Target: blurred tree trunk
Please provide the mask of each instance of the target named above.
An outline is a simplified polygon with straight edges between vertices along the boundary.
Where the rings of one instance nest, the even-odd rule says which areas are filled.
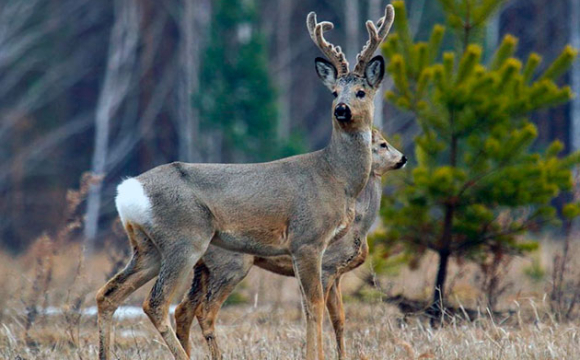
[[[279,115],[278,138],[284,140],[289,137],[291,129],[291,113],[290,109],[291,99],[292,68],[287,59],[292,58],[291,33],[291,22],[293,10],[293,4],[292,0],[279,0],[279,20],[275,28],[277,32],[277,44],[278,54],[277,58],[279,63],[276,67],[280,70],[277,72],[279,93]]]
[[[570,85],[575,96],[571,101],[570,108],[570,130],[570,143],[571,151],[580,151],[580,60],[577,59],[573,64],[570,75]],[[569,29],[570,45],[576,49],[580,49],[580,1],[576,0],[570,0],[569,23]],[[570,233],[577,233],[580,229],[580,222],[577,220],[573,220],[570,225]],[[576,175],[578,178],[580,170],[576,169]]]
[[[177,119],[179,131],[178,136],[178,159],[189,162],[197,162],[201,161],[199,149],[199,113],[197,105],[193,103],[192,96],[199,91],[199,74],[202,49],[204,45],[202,40],[206,38],[206,29],[208,24],[210,3],[206,0],[184,0],[179,20],[180,36],[179,50],[180,54],[178,84],[178,115]]]
[[[423,14],[425,10],[425,4],[426,0],[415,0],[411,2],[409,10],[409,31],[414,39],[419,31],[420,26],[423,19]],[[427,24],[429,21],[427,19]]]
[[[572,90],[576,95],[572,101],[570,107],[570,130],[571,138],[570,140],[572,151],[580,150],[580,79],[580,61],[576,59],[571,71],[571,79],[570,81]],[[570,42],[575,49],[580,49],[580,1],[576,0],[570,0],[569,26]]]
[[[501,8],[497,13],[493,15],[490,19],[488,27],[486,28],[485,41],[485,49],[486,49],[485,53],[490,57],[492,56],[493,50],[497,48],[499,38],[499,34],[501,13]]]
[[[379,129],[383,130],[384,114],[384,104],[385,82],[383,81],[380,85],[376,95],[374,99],[374,125]],[[368,19],[374,21],[384,15],[383,14],[384,9],[381,9],[381,0],[369,0],[368,13]]]
[[[346,36],[346,55],[350,65],[351,71],[355,65],[356,56],[361,49],[359,46],[360,32],[360,17],[359,0],[345,0],[345,10]]]
[[[95,115],[95,142],[91,170],[93,175],[102,177],[106,176],[106,167],[108,152],[111,121],[127,95],[133,73],[139,36],[139,8],[137,0],[116,0],[114,5],[115,21],[110,36],[108,57],[106,71],[103,84],[100,92]],[[92,252],[96,235],[98,230],[98,222],[101,199],[102,181],[91,186],[88,195],[84,234],[86,238],[85,250],[87,254]]]
[[[195,8],[199,6],[199,1],[185,1],[179,19],[180,36],[179,53],[179,61],[180,75],[177,80],[178,82],[178,108],[179,116],[177,119],[179,129],[178,134],[178,158],[183,161],[192,162],[198,160],[197,148],[196,150],[199,127],[199,118],[196,110],[193,106],[191,96],[198,91],[199,52],[199,41],[196,41],[196,9],[198,14],[200,10]]]

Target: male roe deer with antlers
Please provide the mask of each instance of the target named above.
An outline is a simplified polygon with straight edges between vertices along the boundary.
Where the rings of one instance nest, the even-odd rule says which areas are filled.
[[[367,22],[370,39],[359,55],[353,72],[348,72],[348,64],[340,48],[326,42],[322,33],[334,26],[328,22],[316,23],[315,13],[309,14],[307,24],[312,38],[329,60],[316,58],[316,70],[323,82],[334,94],[331,141],[323,150],[261,164],[190,164],[178,162],[157,167],[134,178],[127,179],[119,185],[116,206],[133,250],[133,255],[128,265],[97,292],[100,360],[109,359],[112,319],[115,310],[130,294],[157,275],[157,279],[143,305],[143,309],[164,340],[175,359],[186,360],[188,356],[170,325],[169,308],[176,289],[206,251],[210,243],[226,249],[265,257],[270,256],[291,255],[294,272],[299,281],[306,317],[306,359],[324,359],[322,344],[322,324],[324,301],[321,279],[321,259],[326,246],[346,233],[354,218],[356,198],[367,183],[371,167],[371,134],[374,95],[384,75],[384,60],[379,56],[370,58],[386,36],[394,18],[394,8],[388,5],[376,28],[372,21]]]
[[[261,257],[228,251],[211,244],[207,251],[195,267],[193,283],[189,292],[175,311],[177,336],[188,354],[190,353],[189,333],[194,317],[197,318],[210,351],[212,360],[221,360],[221,355],[214,332],[216,320],[221,306],[234,289],[236,285],[244,279],[253,265],[281,275],[294,276],[291,256],[286,255],[273,257]],[[368,254],[366,236],[378,214],[382,190],[381,176],[388,171],[402,168],[406,163],[406,157],[388,143],[377,130],[373,130],[372,144],[372,166],[369,180],[357,199],[355,220],[348,233],[338,240],[329,245],[324,253],[322,263],[322,281],[324,293],[327,297],[326,304],[334,328],[339,359],[346,359],[346,354],[343,333],[345,319],[342,300],[340,279],[343,274],[352,270],[363,264]]]

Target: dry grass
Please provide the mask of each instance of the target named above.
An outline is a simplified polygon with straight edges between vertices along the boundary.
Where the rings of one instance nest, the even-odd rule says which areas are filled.
[[[346,335],[350,359],[576,359],[580,351],[580,328],[574,324],[560,324],[547,322],[528,322],[501,326],[488,318],[471,324],[453,322],[441,329],[432,329],[418,319],[403,322],[400,315],[384,304],[353,304],[347,306],[348,329]],[[253,307],[247,305],[224,308],[218,328],[218,336],[227,359],[301,359],[304,340],[300,309],[295,306],[281,307],[274,311],[268,306]],[[74,344],[62,330],[66,319],[56,316],[29,332],[36,342],[35,346],[27,346],[19,336],[22,331],[22,324],[14,317],[3,325],[0,331],[0,358],[7,359],[25,358],[30,359],[88,359],[97,357],[95,318],[87,317],[81,324],[79,344]],[[115,359],[167,359],[169,355],[161,341],[145,318],[117,322],[115,336]],[[193,331],[193,359],[204,359],[207,355],[203,339],[198,331]],[[325,330],[325,345],[329,359],[335,358],[331,329],[327,326]]]
[[[345,280],[347,326],[346,339],[350,359],[577,359],[580,352],[580,324],[577,319],[566,323],[557,322],[551,311],[545,291],[549,288],[552,256],[561,246],[556,243],[546,243],[535,257],[547,275],[538,280],[525,274],[532,263],[532,259],[515,259],[505,280],[514,284],[500,300],[499,308],[512,310],[508,318],[490,318],[482,308],[483,318],[469,323],[456,318],[440,329],[431,328],[422,317],[405,317],[394,307],[376,299],[363,302],[354,300],[352,292],[360,287],[361,282],[357,274],[350,274]],[[0,359],[94,359],[97,351],[96,316],[78,314],[74,309],[94,306],[94,295],[112,266],[106,253],[95,256],[85,263],[83,273],[79,274],[80,247],[67,245],[65,250],[57,251],[51,261],[54,266],[48,292],[38,295],[35,286],[39,266],[32,253],[16,259],[0,254],[0,347]],[[295,279],[277,277],[254,269],[237,293],[247,303],[223,308],[216,333],[227,359],[302,359],[304,345],[304,327]],[[115,328],[115,359],[166,359],[170,356],[146,316],[118,321]],[[398,276],[380,279],[381,291],[393,294],[401,292],[410,297],[424,299],[428,297],[434,272],[434,258],[427,258],[416,271],[404,269]],[[455,303],[473,308],[485,303],[478,285],[481,279],[475,266],[454,263],[450,271],[451,297]],[[195,359],[207,359],[205,343],[195,323],[192,340]],[[325,348],[329,359],[336,358],[332,330],[326,319],[325,330]],[[126,303],[139,306],[150,285],[129,297]],[[38,308],[38,314],[27,331],[27,308],[33,302]],[[63,314],[47,315],[41,309],[47,305],[61,309]],[[31,300],[29,296],[38,296],[39,300]],[[577,263],[571,268],[580,269]]]

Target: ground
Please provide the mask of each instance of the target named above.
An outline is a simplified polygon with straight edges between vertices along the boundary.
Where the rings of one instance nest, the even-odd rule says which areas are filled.
[[[346,336],[349,359],[543,359],[577,359],[580,352],[580,329],[578,325],[538,322],[504,325],[486,318],[474,323],[451,323],[437,330],[416,318],[404,320],[391,306],[380,303],[366,304],[349,303],[346,308],[347,320]],[[226,359],[303,359],[304,333],[300,310],[295,306],[274,308],[265,306],[255,308],[249,305],[225,307],[222,314],[217,332]],[[82,321],[78,338],[68,333],[66,321],[63,316],[52,316],[40,321],[30,334],[35,344],[27,346],[21,337],[22,323],[11,320],[5,321],[0,329],[0,359],[95,359],[97,354],[96,323],[94,316],[88,316]],[[114,359],[168,359],[170,355],[145,316],[133,319],[118,321],[115,330]],[[205,359],[208,355],[203,339],[195,323],[192,335],[192,359]],[[336,359],[331,327],[327,324],[325,331],[325,349],[328,359]]]
[[[346,313],[346,342],[349,360],[466,359],[578,359],[580,352],[580,321],[577,316],[568,321],[557,321],[551,308],[548,294],[550,286],[551,259],[558,246],[546,244],[538,254],[513,260],[503,282],[512,284],[502,296],[498,306],[499,314],[492,315],[481,305],[480,279],[476,268],[455,261],[450,269],[449,295],[457,308],[479,309],[481,318],[467,322],[459,316],[449,318],[443,326],[432,327],[426,317],[402,314],[396,306],[384,302],[385,297],[376,294],[402,294],[415,299],[428,299],[434,271],[435,258],[427,257],[416,270],[402,269],[394,274],[379,276],[377,288],[366,286],[362,296],[356,296],[368,268],[348,275],[344,282]],[[22,256],[0,255],[0,359],[95,359],[97,355],[97,333],[94,295],[114,265],[110,255],[100,254],[79,265],[80,249],[73,247],[53,253],[43,245]],[[224,307],[218,321],[217,338],[226,359],[303,359],[305,330],[296,281],[254,269],[238,289],[233,304]],[[170,355],[156,331],[139,308],[151,284],[149,284],[129,298],[116,322],[113,359],[169,359]],[[208,353],[198,325],[194,321],[191,340],[194,359],[208,359]],[[326,359],[337,359],[332,329],[326,317],[324,334]]]

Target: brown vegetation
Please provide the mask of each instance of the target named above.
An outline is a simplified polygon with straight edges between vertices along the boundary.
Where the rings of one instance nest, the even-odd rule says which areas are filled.
[[[514,257],[510,270],[501,281],[513,284],[499,299],[497,308],[506,316],[491,316],[485,306],[487,299],[481,285],[482,277],[478,266],[452,263],[450,270],[451,278],[460,271],[463,275],[450,282],[449,297],[458,309],[467,308],[479,309],[481,317],[471,322],[466,322],[461,312],[447,318],[447,324],[439,329],[431,328],[428,321],[419,314],[402,314],[395,305],[383,301],[387,295],[402,294],[410,298],[428,301],[430,287],[435,268],[433,258],[427,257],[416,270],[403,269],[397,276],[379,277],[381,287],[364,286],[360,296],[355,296],[368,269],[348,276],[344,281],[346,306],[346,343],[348,359],[574,359],[580,350],[580,325],[574,315],[568,322],[553,311],[549,292],[552,287],[552,275],[546,275],[538,281],[531,269],[533,261]],[[0,359],[95,359],[97,351],[96,313],[92,312],[94,293],[112,267],[107,254],[96,254],[81,267],[81,246],[69,245],[56,251],[51,261],[35,260],[39,247],[18,258],[11,258],[1,253],[0,301],[2,305],[0,333]],[[220,317],[217,330],[226,359],[302,359],[304,345],[303,322],[299,299],[299,292],[295,279],[278,277],[259,270],[254,270],[238,290],[237,299],[247,299],[244,303],[225,307]],[[116,320],[114,356],[119,359],[166,359],[169,354],[150,322],[143,316]],[[561,252],[562,244],[545,241],[536,259],[546,274],[552,274],[551,264],[555,254]],[[194,323],[192,331],[192,358],[205,358],[208,353],[198,325]],[[334,358],[335,345],[330,326],[326,316],[325,349],[330,359]],[[147,293],[146,289],[133,295],[125,304],[139,307]],[[572,277],[580,267],[571,259],[565,277]],[[38,273],[46,274],[46,264],[51,264],[52,277],[47,285],[45,276]],[[579,250],[570,245],[568,258],[574,259]],[[574,287],[562,288],[567,298],[574,295]],[[30,308],[33,303],[35,308],[33,318]]]

